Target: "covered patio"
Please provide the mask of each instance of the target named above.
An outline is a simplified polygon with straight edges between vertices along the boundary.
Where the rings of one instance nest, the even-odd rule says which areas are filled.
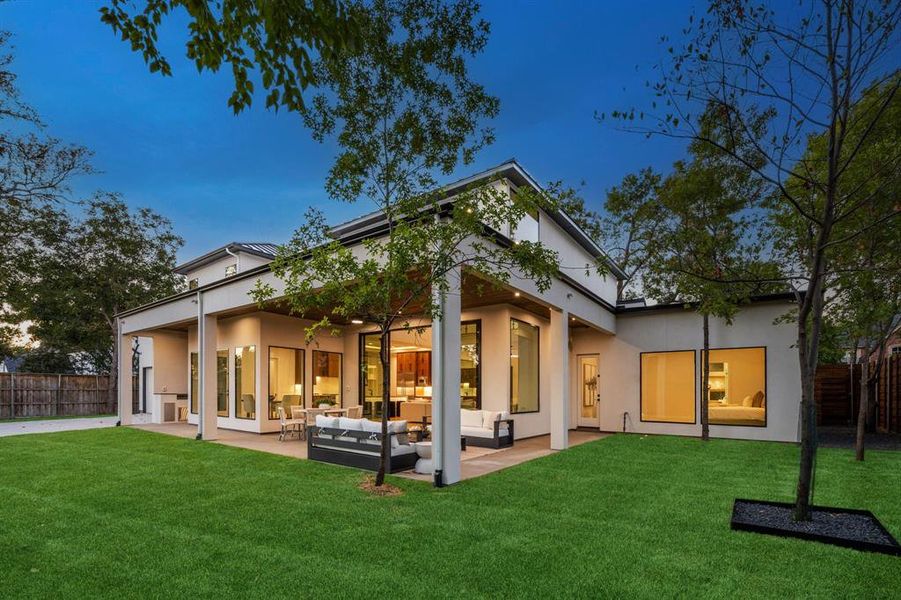
[[[518,441],[512,448],[493,449],[469,446],[461,455],[460,479],[465,480],[481,476],[523,463],[552,453],[549,435],[541,435]],[[279,442],[278,434],[259,434],[230,430],[222,430],[215,442],[223,445],[307,460],[307,443],[294,437]],[[133,425],[138,429],[185,438],[195,438],[197,430],[195,426],[184,423],[148,424]],[[573,446],[600,439],[609,435],[598,431],[582,430],[571,430],[569,434],[568,445]],[[431,475],[415,473],[411,470],[395,474],[410,479],[425,481],[431,481]]]
[[[361,406],[364,417],[377,421],[386,410],[390,419],[415,423],[429,417],[436,484],[447,484],[515,464],[585,440],[583,433],[569,434],[579,425],[575,366],[577,359],[571,348],[572,333],[589,328],[610,335],[616,327],[612,312],[588,296],[585,289],[562,274],[548,290],[539,291],[532,281],[515,277],[500,287],[465,269],[449,274],[441,319],[430,321],[415,320],[391,333],[390,402],[383,407],[382,373],[374,327],[356,319],[336,322],[334,332],[320,333],[309,343],[304,331],[318,314],[299,319],[277,300],[263,306],[247,303],[248,293],[258,279],[277,287],[280,283],[269,271],[260,271],[255,278],[233,278],[127,315],[120,319],[122,348],[130,347],[135,336],[144,341],[153,362],[142,368],[143,385],[154,406],[176,405],[174,413],[186,420],[176,423],[156,423],[162,431],[306,459],[307,445],[278,443],[281,413],[291,414],[291,407],[315,408],[323,403],[345,408]],[[461,425],[461,408],[501,415],[515,425],[514,448],[500,452],[476,447],[462,452]],[[130,371],[130,355],[122,353],[122,373]],[[120,414],[121,424],[130,425],[131,414]]]

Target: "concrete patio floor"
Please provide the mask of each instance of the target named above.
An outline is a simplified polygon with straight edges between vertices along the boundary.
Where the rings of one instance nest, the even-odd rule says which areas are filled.
[[[462,454],[461,475],[463,480],[474,478],[550,454],[556,451],[550,449],[550,435],[544,435],[516,441],[513,447],[498,450],[485,448],[470,447]],[[218,439],[213,442],[229,446],[265,452],[307,460],[307,446],[305,441],[292,437],[280,442],[277,433],[260,434],[219,429]],[[132,425],[136,428],[186,438],[195,438],[197,430],[196,426],[183,423],[176,424],[150,424]],[[573,446],[603,438],[609,435],[598,431],[580,430],[570,430],[569,435],[569,444]],[[395,475],[415,480],[430,481],[432,476],[406,471]]]

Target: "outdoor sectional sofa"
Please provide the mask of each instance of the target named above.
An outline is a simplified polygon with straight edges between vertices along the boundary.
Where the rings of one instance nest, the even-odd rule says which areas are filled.
[[[378,470],[382,442],[381,423],[365,419],[354,419],[343,417],[329,417],[317,414],[316,425],[307,430],[308,459],[376,471]],[[386,468],[387,472],[396,472],[413,468],[418,458],[415,448],[407,438],[407,421],[391,421],[388,433],[391,440],[391,451]]]
[[[497,412],[493,411],[461,409],[461,435],[466,441],[467,445],[492,448],[501,448],[513,446],[514,440],[514,422],[506,411]]]

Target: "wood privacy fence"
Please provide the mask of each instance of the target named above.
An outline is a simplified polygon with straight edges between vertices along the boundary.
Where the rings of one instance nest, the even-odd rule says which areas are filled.
[[[115,400],[110,399],[109,391],[112,383],[108,375],[33,374],[23,373],[0,373],[0,419],[36,417],[65,416],[87,416],[116,413],[117,409]],[[133,407],[137,410],[137,377],[133,377],[132,389]]]
[[[855,424],[859,408],[861,365],[838,364],[840,365],[820,365],[817,370],[815,382],[815,398],[817,405],[818,424],[840,426]],[[901,433],[901,355],[896,354],[885,357],[877,383],[869,388],[870,402],[877,401],[876,426],[878,431]]]

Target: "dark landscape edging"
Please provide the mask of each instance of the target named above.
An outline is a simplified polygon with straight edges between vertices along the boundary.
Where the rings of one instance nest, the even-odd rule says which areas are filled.
[[[802,531],[791,530],[767,525],[748,523],[736,520],[736,504],[741,503],[775,506],[786,508],[794,508],[792,503],[745,499],[734,499],[732,516],[730,524],[732,530],[753,532],[778,536],[795,538],[818,542],[865,551],[897,556],[901,556],[901,546],[873,513],[868,510],[815,506],[811,506],[811,510],[816,511],[862,515],[870,518],[875,526],[889,539],[891,543],[882,543],[851,539],[835,536]]]

